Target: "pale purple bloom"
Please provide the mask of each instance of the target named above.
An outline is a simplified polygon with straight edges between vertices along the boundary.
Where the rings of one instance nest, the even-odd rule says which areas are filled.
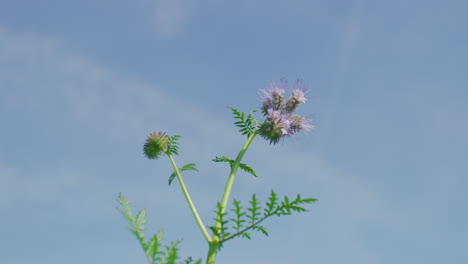
[[[278,132],[281,131],[282,135],[286,135],[290,129],[291,125],[291,121],[289,120],[288,116],[283,114],[278,110],[268,109],[267,119],[268,121]]]
[[[310,124],[311,118],[295,114],[298,107],[308,99],[305,96],[306,92],[303,87],[301,81],[296,81],[290,97],[285,103],[284,98],[286,82],[283,79],[278,87],[273,83],[270,84],[270,88],[266,90],[262,90],[263,94],[262,111],[266,119],[262,123],[260,127],[260,135],[267,139],[272,143],[276,144],[283,138],[286,136],[291,136],[303,130],[307,131],[315,128]]]
[[[260,131],[260,135],[267,139],[272,143],[276,144],[279,140],[288,135],[291,127],[291,122],[288,118],[288,115],[282,114],[279,110],[269,109],[267,111],[266,120],[261,124]]]
[[[271,81],[269,89],[261,90],[263,94],[262,97],[263,101],[262,106],[262,111],[265,116],[267,114],[267,110],[270,109],[278,110],[283,107],[282,106],[284,101],[285,95],[285,91],[286,81],[282,80],[281,80],[278,86],[276,83],[272,82]]]
[[[293,113],[299,106],[307,101],[307,99],[305,96],[306,92],[304,88],[301,80],[297,80],[294,85],[290,98],[285,103],[283,111],[289,113]]]
[[[289,130],[289,134],[293,134],[302,131],[300,130],[308,131],[314,128],[314,126],[310,124],[310,118],[308,117],[297,115],[292,115],[289,117],[290,125]]]

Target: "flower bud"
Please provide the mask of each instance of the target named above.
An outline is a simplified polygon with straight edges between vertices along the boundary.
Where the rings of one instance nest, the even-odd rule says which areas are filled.
[[[166,152],[170,141],[169,137],[163,132],[153,132],[148,136],[143,148],[145,156],[149,159],[156,159],[160,156],[159,155]]]
[[[279,142],[284,137],[289,134],[290,122],[287,115],[282,114],[279,110],[268,109],[267,118],[260,126],[260,135],[267,139],[271,141],[269,142],[275,144]]]
[[[285,89],[286,81],[282,80],[278,86],[276,87],[275,88],[276,84],[272,82],[269,89],[262,90],[263,94],[262,99],[263,99],[262,106],[262,112],[266,117],[268,109],[278,110],[282,108],[283,106],[285,96]]]
[[[285,107],[285,111],[288,113],[293,113],[299,106],[301,104],[307,101],[307,100],[305,97],[305,92],[300,88],[296,88],[292,90],[292,94],[290,98],[286,101]]]
[[[300,132],[301,130],[308,131],[314,128],[314,126],[310,124],[310,117],[306,117],[298,115],[292,115],[288,118],[290,122],[290,124],[289,131],[288,129],[289,134],[294,134]]]

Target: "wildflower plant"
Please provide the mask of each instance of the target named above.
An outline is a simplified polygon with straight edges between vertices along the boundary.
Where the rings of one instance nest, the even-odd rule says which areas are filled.
[[[307,101],[306,94],[301,81],[296,81],[290,96],[286,100],[286,81],[282,80],[277,84],[272,82],[269,88],[261,91],[263,121],[258,121],[254,116],[255,110],[247,114],[229,106],[235,118],[235,125],[240,128],[239,133],[247,136],[247,140],[234,160],[224,156],[216,157],[212,161],[219,163],[228,163],[230,171],[222,198],[216,203],[214,224],[207,228],[199,215],[182,178],[181,172],[188,170],[197,170],[196,164],[190,163],[181,167],[177,167],[174,156],[178,155],[180,135],[170,136],[163,132],[153,132],[147,138],[143,148],[145,156],[149,159],[157,159],[164,155],[168,157],[174,170],[169,177],[169,185],[177,178],[186,200],[197,224],[208,245],[208,253],[205,264],[214,264],[218,253],[227,241],[237,238],[251,238],[254,231],[267,236],[270,234],[262,223],[273,216],[282,216],[308,211],[304,206],[316,202],[315,198],[304,198],[298,194],[293,200],[287,196],[280,198],[276,192],[272,190],[264,205],[254,193],[248,203],[233,199],[231,207],[228,211],[228,203],[238,168],[256,177],[257,173],[252,168],[241,161],[254,139],[259,135],[270,142],[270,144],[275,144],[287,137],[293,136],[302,131],[307,131],[313,128],[310,117],[302,116],[296,113],[297,108]],[[135,215],[123,194],[119,194],[120,211],[130,224],[130,231],[134,234],[141,246],[150,264],[202,264],[202,259],[195,261],[190,257],[181,261],[178,254],[178,248],[179,240],[164,246],[162,241],[164,232],[160,231],[149,239],[145,239],[146,210],[144,209]]]

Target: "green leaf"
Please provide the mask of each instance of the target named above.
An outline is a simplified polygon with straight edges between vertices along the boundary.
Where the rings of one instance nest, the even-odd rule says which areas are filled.
[[[232,167],[235,162],[235,160],[230,159],[224,156],[220,156],[222,157],[214,157],[216,158],[211,161],[218,162],[226,162],[230,164],[231,170],[232,168]],[[256,173],[252,168],[247,165],[243,163],[239,163],[239,168],[244,171],[251,174],[256,177],[258,177]]]
[[[241,163],[239,163],[239,168],[246,172],[251,174],[256,177],[257,177],[257,175],[253,169],[245,164]]]
[[[118,209],[121,214],[125,217],[132,227],[134,226],[135,220],[132,211],[130,207],[130,201],[126,200],[123,194],[121,193],[119,193],[119,198],[118,200],[119,204],[123,207],[120,209]]]
[[[305,203],[312,203],[317,201],[317,199],[313,198],[310,198],[306,199],[301,200]]]
[[[269,234],[266,229],[265,227],[261,226],[253,226],[255,227],[251,228],[261,232],[262,233],[267,236],[269,236]]]
[[[198,171],[198,170],[195,166],[197,165],[194,163],[190,163],[183,166],[184,167],[179,168],[179,172],[183,171],[192,170]],[[169,184],[170,186],[172,182],[177,175],[177,173],[175,171],[170,175],[169,180]]]
[[[212,160],[215,162],[227,162],[231,163],[234,162],[234,161],[224,156],[220,156],[222,157],[214,157],[216,158]]]
[[[164,254],[161,250],[161,241],[163,238],[163,233],[165,233],[161,230],[156,234],[154,234],[152,238],[149,240],[148,244],[148,248],[146,252],[147,256],[154,261],[152,262],[155,263],[162,260],[162,255]]]
[[[243,237],[250,239],[251,239],[251,235],[247,232],[242,232],[240,235]]]
[[[146,210],[144,209],[142,209],[137,215],[136,222],[136,226],[140,227],[141,228],[143,228],[143,224],[147,223],[146,222],[145,218],[146,214]],[[141,230],[143,229],[139,229]]]
[[[179,142],[177,141],[182,137],[179,135],[174,135],[169,138],[169,143],[167,149],[167,153],[169,154],[173,154],[178,155]]]
[[[221,203],[218,202],[217,205],[215,212],[216,213],[216,217],[214,218],[215,222],[215,226],[208,227],[212,230],[213,234],[217,236],[222,239],[226,237],[227,232],[225,231],[227,230],[226,225],[228,221],[224,219],[227,213],[222,213],[222,207]]]
[[[176,262],[178,258],[178,250],[177,246],[180,242],[180,240],[174,242],[169,246],[165,247],[166,250],[162,250],[163,230],[154,235],[146,242],[144,238],[145,234],[142,232],[145,228],[144,224],[146,223],[146,210],[144,209],[139,212],[135,217],[130,206],[130,201],[126,200],[123,194],[119,192],[118,201],[121,207],[122,208],[117,208],[122,215],[126,218],[129,223],[131,232],[135,235],[150,263],[151,264],[177,264]],[[191,163],[184,166],[185,170],[190,170],[195,169],[195,164]],[[194,263],[197,264],[201,264],[201,259]]]
[[[265,210],[265,215],[269,215],[273,213],[278,203],[278,198],[276,193],[272,190],[269,199],[270,200],[266,203],[267,207]]]
[[[246,119],[245,114],[245,113],[238,110],[232,107],[228,106],[231,110],[234,116],[234,118],[239,120],[234,123],[237,127],[242,128],[238,131],[240,131],[242,135],[246,135],[249,136],[254,133],[258,128],[258,121],[254,118],[253,113],[257,111],[255,110],[250,112]]]
[[[167,251],[163,259],[162,260],[162,264],[176,264],[176,260],[178,259],[178,254],[177,256],[178,250],[177,246],[180,242],[180,240],[174,242],[172,242],[171,246],[169,246],[167,247]]]
[[[270,217],[275,215],[279,216],[292,214],[294,212],[304,212],[308,210],[301,205],[313,203],[318,199],[308,198],[303,199],[299,194],[294,200],[290,200],[288,196],[284,196],[283,200],[280,202],[276,193],[272,190],[262,214],[260,212],[259,201],[254,193],[250,201],[250,208],[247,208],[247,212],[244,212],[240,201],[236,200],[233,201],[234,208],[230,210],[237,216],[230,219],[233,228],[236,232],[231,235],[220,236],[222,243],[237,237],[242,237],[250,239],[251,237],[249,230],[254,230],[260,232],[268,237],[269,234],[266,228],[260,225],[263,221]],[[248,226],[244,226],[246,221]]]
[[[235,232],[239,232],[243,226],[243,224],[246,220],[243,219],[246,213],[241,210],[243,209],[240,202],[234,199],[233,203],[234,205],[234,209],[231,209],[235,214],[236,217],[230,219],[234,224],[233,228],[237,231]]]
[[[261,209],[258,204],[258,200],[255,194],[253,194],[252,198],[250,201],[251,207],[247,210],[251,212],[247,216],[250,220],[250,224],[255,224],[255,222],[260,214],[259,211]]]

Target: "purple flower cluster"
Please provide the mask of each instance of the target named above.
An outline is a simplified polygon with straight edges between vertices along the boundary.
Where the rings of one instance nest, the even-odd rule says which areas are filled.
[[[296,114],[295,112],[299,106],[307,101],[305,95],[306,93],[300,80],[296,81],[290,97],[285,101],[286,81],[282,79],[278,85],[272,82],[269,88],[262,91],[262,112],[266,119],[262,123],[260,127],[260,135],[274,144],[278,143],[284,137],[293,135],[303,130],[309,130],[314,128],[310,123],[310,118]]]

